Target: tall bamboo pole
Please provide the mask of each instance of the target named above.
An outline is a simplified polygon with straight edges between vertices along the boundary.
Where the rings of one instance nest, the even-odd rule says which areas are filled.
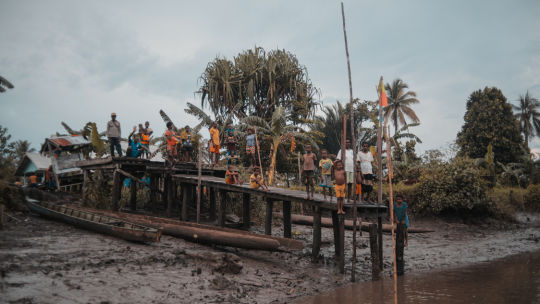
[[[391,152],[390,145],[390,126],[388,126],[386,137],[387,151],[388,178],[389,186],[389,198],[391,225],[391,230],[393,250],[394,266],[394,303],[397,304],[397,266],[396,249],[394,235],[394,225],[393,202],[393,191],[392,186],[393,168]],[[386,128],[386,122],[385,124],[385,130]]]
[[[345,45],[346,54],[348,67],[348,73],[350,93],[350,114],[351,132],[352,136],[351,141],[351,145],[353,149],[353,164],[356,159],[356,150],[354,126],[354,108],[353,99],[352,82],[350,62],[347,39],[345,19],[343,1],[341,5],[342,10],[343,26]],[[353,178],[353,193],[354,197],[353,204],[353,251],[352,264],[351,281],[355,282],[356,253],[356,234],[357,212],[357,198],[355,194],[356,190],[357,167],[355,163],[353,170],[354,175]]]
[[[301,173],[300,175],[301,169],[300,152],[299,150],[298,153],[298,161],[299,183],[300,191],[302,191],[302,186]],[[304,204],[300,203],[300,214],[303,215],[303,205]]]

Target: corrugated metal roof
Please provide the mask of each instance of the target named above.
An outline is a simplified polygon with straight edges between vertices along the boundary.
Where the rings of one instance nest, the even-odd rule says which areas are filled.
[[[48,140],[59,146],[63,147],[77,145],[82,145],[91,144],[91,141],[87,140],[82,136],[65,136],[61,137],[49,138]]]

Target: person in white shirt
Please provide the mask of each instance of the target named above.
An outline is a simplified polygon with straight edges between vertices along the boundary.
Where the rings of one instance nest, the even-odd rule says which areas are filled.
[[[362,151],[358,152],[357,159],[360,163],[361,169],[364,179],[362,187],[362,193],[366,195],[365,199],[367,203],[371,203],[370,196],[373,191],[373,174],[372,163],[374,159],[372,154],[369,150],[369,145],[366,141],[362,145]]]
[[[351,146],[351,142],[350,138],[346,138],[346,142],[345,159],[344,164],[345,162],[345,169],[347,176],[347,191],[348,189],[347,195],[348,203],[350,203],[351,194],[352,190],[352,186],[354,182],[354,157],[353,150],[349,147]],[[340,149],[337,155],[337,160],[341,160],[341,151]]]

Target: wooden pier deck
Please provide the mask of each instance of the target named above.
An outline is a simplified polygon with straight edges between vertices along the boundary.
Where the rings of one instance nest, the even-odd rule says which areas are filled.
[[[227,201],[227,193],[242,193],[243,221],[243,226],[246,230],[251,228],[251,195],[261,196],[266,200],[265,235],[272,235],[272,214],[275,201],[283,201],[283,233],[285,238],[292,238],[291,224],[291,203],[295,202],[312,206],[313,214],[313,238],[312,261],[318,262],[321,244],[321,216],[323,211],[331,211],[334,236],[335,254],[340,257],[339,267],[340,272],[344,273],[344,235],[345,219],[352,217],[353,204],[345,204],[346,215],[337,215],[336,197],[333,203],[324,200],[322,195],[314,194],[314,200],[305,199],[306,193],[301,191],[271,187],[269,191],[250,188],[249,183],[242,185],[231,185],[226,183],[224,177],[225,171],[207,167],[202,170],[201,186],[206,188],[209,199],[209,218],[212,222],[217,219],[219,227],[225,227],[225,213]],[[130,208],[136,211],[136,185],[144,183],[140,179],[144,176],[150,176],[150,184],[143,184],[150,189],[150,199],[153,213],[157,213],[157,193],[161,194],[162,202],[167,211],[166,216],[171,218],[174,205],[181,205],[181,220],[188,222],[190,218],[190,203],[195,199],[198,180],[196,164],[178,164],[171,170],[165,170],[163,162],[153,162],[148,160],[125,157],[108,158],[79,161],[75,164],[84,171],[84,189],[90,174],[90,170],[105,170],[113,173],[113,183],[112,206],[113,211],[118,211],[118,203],[121,191],[122,181],[126,178],[132,178]],[[380,268],[383,264],[382,227],[382,217],[386,217],[388,212],[387,206],[375,204],[357,204],[357,217],[362,218],[378,218],[378,240]],[[178,198],[178,184],[181,188],[182,198]]]

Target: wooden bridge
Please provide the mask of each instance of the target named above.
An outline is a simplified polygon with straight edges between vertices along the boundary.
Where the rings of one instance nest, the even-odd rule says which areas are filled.
[[[219,227],[225,227],[225,221],[227,198],[227,193],[242,193],[243,219],[243,228],[251,229],[251,195],[261,196],[266,202],[265,225],[265,235],[272,235],[272,214],[274,202],[283,201],[283,208],[284,238],[291,238],[291,201],[311,206],[313,211],[313,238],[312,261],[317,262],[320,251],[321,241],[321,216],[323,211],[330,211],[332,216],[335,250],[335,254],[340,257],[339,268],[344,274],[344,226],[345,218],[352,218],[352,204],[345,204],[346,215],[337,215],[337,204],[324,201],[322,195],[316,193],[313,200],[305,199],[306,193],[301,191],[270,187],[270,191],[250,188],[249,183],[242,185],[232,185],[225,182],[225,170],[202,169],[201,186],[206,188],[206,192],[209,197],[209,219],[214,222],[217,218]],[[112,201],[113,211],[118,211],[118,203],[123,179],[131,177],[131,195],[130,206],[131,210],[136,210],[136,182],[143,183],[141,177],[150,176],[150,184],[144,183],[150,190],[150,198],[153,213],[157,213],[157,204],[156,193],[161,194],[162,201],[166,207],[166,217],[172,217],[174,204],[181,205],[181,220],[188,222],[190,217],[190,207],[188,202],[193,201],[198,183],[198,172],[194,164],[178,164],[171,170],[165,170],[163,163],[125,157],[110,158],[80,161],[76,165],[83,170],[86,185],[90,170],[106,170],[113,171],[113,196]],[[386,217],[388,210],[387,206],[372,204],[357,204],[357,217],[362,218],[369,217],[378,219],[378,238],[380,269],[383,265],[382,236],[382,217]],[[178,199],[178,184],[181,188],[182,198]]]

